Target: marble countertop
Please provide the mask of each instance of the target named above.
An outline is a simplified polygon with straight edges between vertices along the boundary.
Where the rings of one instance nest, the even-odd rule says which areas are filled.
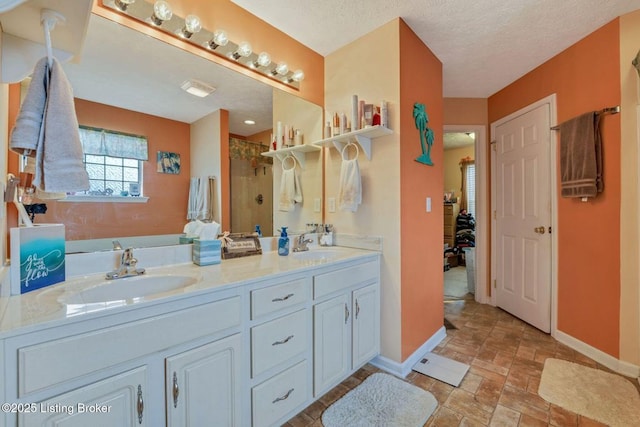
[[[209,292],[247,284],[256,280],[276,278],[285,274],[308,271],[331,265],[337,265],[358,259],[370,258],[375,259],[380,253],[375,251],[334,246],[330,248],[333,256],[329,259],[302,259],[292,254],[286,257],[278,256],[276,251],[268,252],[261,255],[224,260],[219,264],[207,266],[199,266],[192,263],[187,263],[146,269],[145,276],[162,275],[188,276],[197,279],[194,284],[169,291],[136,298],[86,303],[73,297],[74,303],[64,302],[65,298],[89,288],[97,286],[105,282],[104,273],[71,278],[67,281],[22,295],[0,298],[0,338],[43,328],[57,326],[71,322],[170,301]],[[117,279],[108,283],[117,283]]]

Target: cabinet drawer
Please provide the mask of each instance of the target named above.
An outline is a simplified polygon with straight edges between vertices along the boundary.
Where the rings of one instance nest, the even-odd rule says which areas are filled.
[[[374,262],[369,262],[327,273],[314,276],[314,299],[324,296],[359,283],[377,279],[380,273],[378,263]]]
[[[240,297],[233,297],[227,299],[131,323],[108,328],[18,349],[18,395],[22,396],[71,379],[149,354],[239,325],[241,320]]]
[[[303,303],[308,300],[310,292],[309,286],[307,286],[307,279],[300,279],[256,290],[251,292],[251,315],[252,319],[256,319],[262,316]]]
[[[253,427],[270,426],[300,405],[305,402],[309,393],[309,385],[307,367],[307,361],[305,360],[259,385],[252,389],[252,405]]]
[[[308,333],[309,327],[309,310],[305,309],[252,328],[251,333],[251,350],[252,378],[275,366],[279,363],[304,352],[310,345]]]

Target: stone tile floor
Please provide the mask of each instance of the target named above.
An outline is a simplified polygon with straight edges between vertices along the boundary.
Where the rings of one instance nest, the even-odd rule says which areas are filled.
[[[432,393],[440,404],[424,426],[520,426],[565,426],[588,427],[603,426],[603,424],[550,404],[537,395],[544,362],[549,357],[559,358],[611,372],[591,359],[559,343],[550,336],[541,332],[498,308],[477,303],[469,296],[464,300],[445,302],[445,316],[457,329],[448,330],[446,337],[433,352],[466,363],[471,366],[461,385],[457,388],[415,372],[410,373],[405,380]],[[286,427],[312,426],[322,427],[321,417],[324,410],[342,396],[362,382],[366,377],[379,370],[371,365],[366,365],[285,424]],[[637,381],[631,380],[636,387],[640,388]]]

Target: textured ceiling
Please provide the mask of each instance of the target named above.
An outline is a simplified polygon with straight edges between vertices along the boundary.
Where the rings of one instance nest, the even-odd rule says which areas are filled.
[[[325,57],[329,54],[365,34],[398,17],[402,18],[443,63],[444,97],[488,97],[616,17],[640,8],[640,0],[370,0],[331,0],[309,1],[273,0],[231,0]]]

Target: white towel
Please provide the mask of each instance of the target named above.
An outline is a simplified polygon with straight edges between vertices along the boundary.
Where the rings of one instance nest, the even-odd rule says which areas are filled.
[[[210,177],[192,177],[190,180],[190,186],[187,219],[190,220],[213,221],[213,216],[211,200],[212,198],[212,185],[213,181],[208,178]]]
[[[279,210],[282,211],[289,212],[293,211],[295,207],[295,203],[302,203],[303,199],[299,179],[296,173],[295,165],[290,169],[283,169],[281,180],[279,203]]]
[[[339,209],[342,211],[347,211],[356,212],[362,201],[362,192],[361,179],[357,157],[353,159],[345,159],[343,156],[341,168],[339,184],[338,203]]]

